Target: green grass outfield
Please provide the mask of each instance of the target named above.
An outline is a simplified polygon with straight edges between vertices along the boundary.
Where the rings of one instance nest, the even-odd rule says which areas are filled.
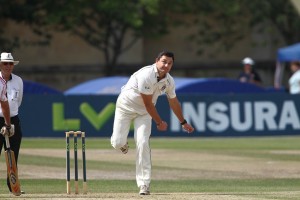
[[[187,156],[191,153],[209,153],[213,155],[236,156],[240,158],[244,158],[256,160],[267,160],[268,162],[293,163],[299,166],[300,158],[300,137],[295,136],[289,137],[254,137],[232,138],[151,138],[151,146],[153,150],[165,150],[177,152],[184,152]],[[287,177],[277,178],[262,178],[256,176],[252,178],[238,178],[228,179],[218,178],[196,179],[164,180],[157,180],[153,179],[151,185],[151,190],[154,194],[175,193],[209,193],[209,195],[218,195],[223,194],[241,196],[243,200],[248,196],[255,199],[300,199],[299,195],[300,187],[300,178],[291,178]],[[54,194],[66,194],[65,179],[57,179],[54,177],[50,179],[21,179],[22,187],[28,194]],[[131,180],[88,180],[88,189],[89,193],[137,193],[136,183],[133,176]],[[29,165],[37,167],[55,167],[65,170],[65,161],[64,157],[45,156],[35,155],[21,155],[18,165]],[[22,142],[22,149],[32,149],[37,152],[41,149],[65,150],[65,142],[64,138],[46,139],[24,138]],[[99,169],[104,170],[127,171],[134,170],[136,164],[124,161],[114,162],[96,160],[87,160],[88,170],[95,170]],[[111,150],[109,139],[86,138],[86,148],[98,150]],[[3,178],[0,183],[0,194],[5,194],[7,191]],[[167,170],[173,168],[164,166],[155,166],[154,164],[153,169],[157,168]],[[129,144],[131,152],[134,148],[134,142],[130,139]],[[272,151],[277,151],[285,153],[269,153]],[[1,162],[5,162],[2,155]],[[80,141],[78,147],[80,150]],[[5,172],[2,169],[1,173]],[[79,183],[82,183],[80,179]]]

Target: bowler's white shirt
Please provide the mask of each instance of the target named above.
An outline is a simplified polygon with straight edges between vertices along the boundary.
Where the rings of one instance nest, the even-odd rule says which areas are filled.
[[[18,76],[14,74],[11,74],[11,79],[7,81],[7,97],[9,104],[10,112],[10,116],[12,117],[18,115],[19,106],[20,106],[22,101],[23,95],[23,83],[22,79]],[[3,117],[3,115],[1,107],[0,108],[0,116]],[[2,78],[2,75],[0,71],[0,75]]]
[[[295,72],[294,73],[289,80],[290,90],[290,94],[300,94],[300,70],[298,70]]]
[[[128,81],[125,86],[122,87],[121,93],[118,99],[118,103],[127,110],[137,113],[142,115],[147,113],[143,100],[140,94],[153,95],[152,101],[155,106],[157,100],[160,95],[165,94],[170,98],[174,98],[176,97],[174,80],[168,72],[165,77],[158,82],[157,78],[159,77],[158,72],[155,64],[152,65],[146,66],[142,68],[133,74]]]

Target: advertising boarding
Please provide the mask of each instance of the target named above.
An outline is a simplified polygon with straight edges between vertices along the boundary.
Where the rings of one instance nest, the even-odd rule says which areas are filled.
[[[189,134],[183,131],[178,120],[169,107],[166,96],[161,96],[158,100],[156,107],[163,120],[168,123],[168,130],[164,132],[157,131],[153,123],[152,134],[153,137],[173,137],[234,136],[256,136],[279,135],[295,135],[300,134],[300,95],[278,94],[265,94],[249,95],[251,94],[229,95],[178,95],[178,99],[180,100],[185,119],[194,126],[195,130],[194,134]],[[85,131],[89,137],[110,137],[112,132],[115,104],[117,97],[116,95],[44,95],[26,95],[23,100],[19,115],[21,119],[24,137],[64,137],[65,131],[76,130]],[[133,131],[131,130],[129,136],[133,136]]]

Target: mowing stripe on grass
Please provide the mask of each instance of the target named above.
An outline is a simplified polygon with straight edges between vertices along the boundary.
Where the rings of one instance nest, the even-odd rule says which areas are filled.
[[[169,181],[157,180],[153,180],[151,186],[151,191],[154,193],[201,193],[207,192],[212,193],[230,193],[241,194],[245,193],[250,194],[266,192],[278,192],[282,191],[287,192],[299,191],[300,179],[256,179],[254,180],[175,180]],[[90,180],[88,183],[89,193],[133,193],[137,192],[136,182],[133,180]],[[22,188],[29,194],[48,193],[63,194],[66,192],[65,187],[65,180],[43,179],[45,180],[37,179],[25,179],[21,180]],[[0,185],[0,194],[7,192],[7,188],[3,180]],[[73,180],[70,184],[74,184]],[[82,184],[81,180],[78,184]]]
[[[299,143],[300,145],[300,136],[282,136],[280,137],[253,137],[231,138],[151,138],[151,147],[155,149],[169,149],[192,150],[258,150],[300,150]],[[64,138],[28,138],[24,137],[22,141],[22,148],[41,148],[64,149],[65,147],[65,142]],[[89,138],[87,135],[86,141],[86,145],[87,149],[112,149],[109,138]],[[135,149],[135,146],[133,138],[129,138],[128,142],[131,149]]]

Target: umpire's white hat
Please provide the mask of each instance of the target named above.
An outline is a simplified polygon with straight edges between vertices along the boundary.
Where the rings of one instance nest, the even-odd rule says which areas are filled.
[[[20,62],[18,61],[14,61],[14,59],[11,53],[4,52],[2,53],[1,54],[1,58],[0,62],[13,62],[14,64],[15,65],[16,65]]]

